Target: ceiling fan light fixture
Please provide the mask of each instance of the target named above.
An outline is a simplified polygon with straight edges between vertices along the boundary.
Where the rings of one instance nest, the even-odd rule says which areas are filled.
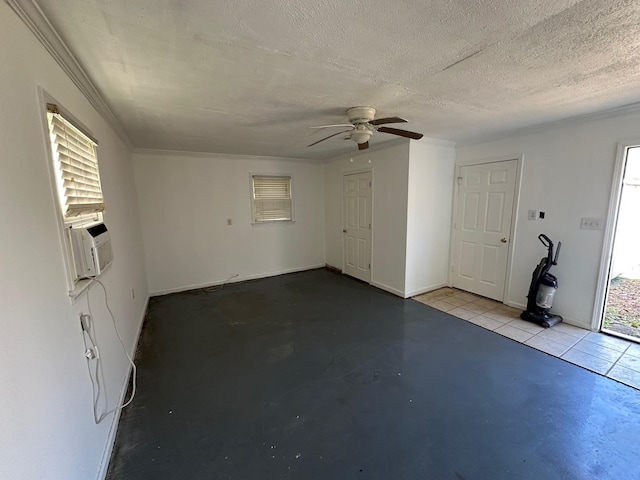
[[[369,128],[364,124],[356,124],[350,135],[350,139],[354,141],[355,143],[359,144],[363,144],[369,141],[370,138],[373,133],[373,129]]]
[[[352,140],[358,144],[362,144],[368,142],[370,137],[371,137],[371,132],[367,131],[358,131],[354,130],[351,134],[351,140]]]

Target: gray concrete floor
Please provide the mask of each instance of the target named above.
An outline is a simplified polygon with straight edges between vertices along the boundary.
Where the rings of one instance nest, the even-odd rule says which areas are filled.
[[[640,392],[417,302],[403,300],[349,278],[323,269],[231,285],[212,293],[197,291],[152,298],[137,354],[139,391],[133,404],[122,412],[108,479],[450,479],[454,480],[505,479],[637,479],[640,460]]]

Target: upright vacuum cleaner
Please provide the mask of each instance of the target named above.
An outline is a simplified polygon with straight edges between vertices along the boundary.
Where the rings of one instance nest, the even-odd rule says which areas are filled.
[[[544,234],[540,234],[538,238],[544,246],[548,249],[547,256],[542,258],[540,262],[534,270],[528,296],[527,309],[519,315],[521,319],[533,322],[547,328],[554,326],[562,321],[562,317],[550,312],[555,294],[558,288],[557,278],[553,275],[549,273],[551,266],[556,265],[561,246],[561,242],[558,243],[554,258],[554,245],[550,238]]]

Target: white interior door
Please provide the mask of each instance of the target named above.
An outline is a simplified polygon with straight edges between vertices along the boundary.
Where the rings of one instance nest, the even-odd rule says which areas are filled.
[[[516,180],[517,160],[510,160],[485,164],[461,167],[458,179],[457,209],[454,227],[454,254],[452,283],[454,287],[501,301],[504,293]]]
[[[344,196],[343,200],[344,212],[344,224],[343,229],[344,245],[343,249],[344,261],[344,268],[342,272],[367,282],[371,281],[371,196],[372,188],[371,184],[372,176],[370,171],[362,173],[344,175]]]

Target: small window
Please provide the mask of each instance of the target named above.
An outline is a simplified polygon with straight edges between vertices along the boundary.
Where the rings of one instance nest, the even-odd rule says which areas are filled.
[[[252,175],[252,198],[253,222],[257,223],[293,221],[292,204],[292,176]]]
[[[104,204],[100,180],[96,150],[97,143],[61,115],[56,105],[47,103],[47,116],[52,152],[54,171],[61,212],[65,226],[95,220],[102,220],[96,215],[104,210]]]
[[[103,212],[105,208],[100,179],[96,150],[97,142],[82,130],[78,122],[72,121],[72,116],[61,112],[58,106],[52,103],[46,103],[47,132],[49,136],[51,156],[49,157],[51,178],[53,190],[57,198],[60,230],[63,246],[63,254],[66,266],[69,294],[73,299],[83,291],[89,283],[77,269],[78,252],[74,248],[71,228],[92,226],[103,221]]]

